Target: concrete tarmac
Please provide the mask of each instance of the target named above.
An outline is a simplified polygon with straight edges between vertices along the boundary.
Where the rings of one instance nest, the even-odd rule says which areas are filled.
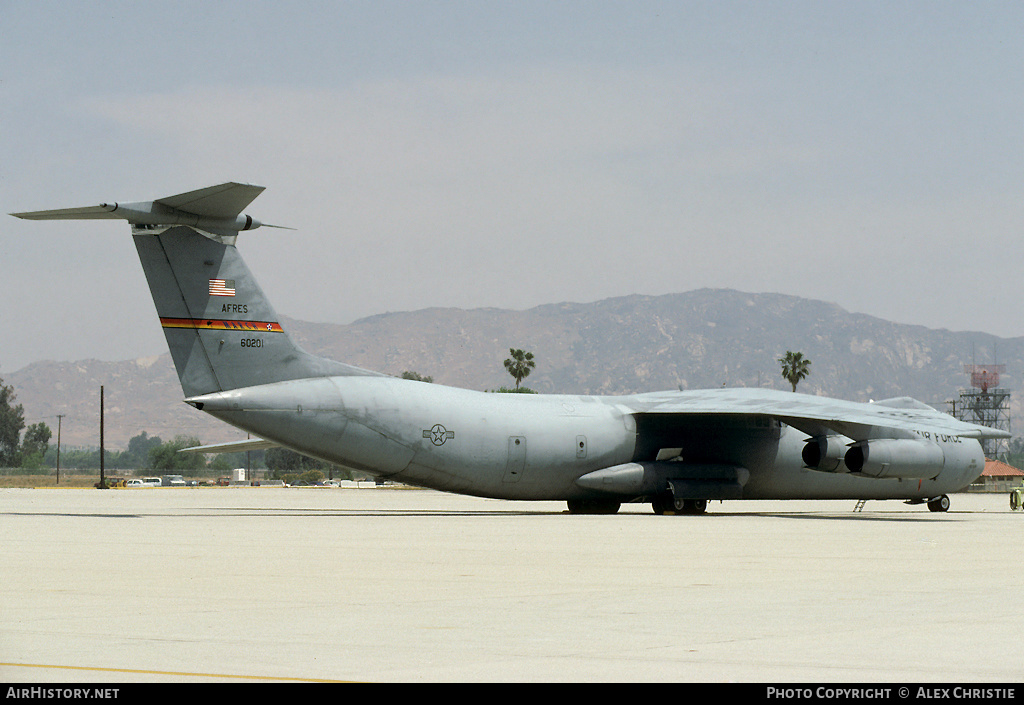
[[[955,495],[946,515],[896,502],[871,502],[858,514],[852,501],[712,502],[707,516],[655,516],[648,505],[628,505],[616,516],[568,516],[563,503],[515,503],[404,489],[237,488],[110,490],[0,489],[0,682],[262,681],[267,680],[408,681],[848,682],[1014,682],[1022,679],[1021,513],[1010,512],[1007,495]]]

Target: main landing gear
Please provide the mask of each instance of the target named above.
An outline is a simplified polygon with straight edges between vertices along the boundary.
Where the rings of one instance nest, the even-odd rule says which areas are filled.
[[[947,512],[950,506],[950,498],[946,495],[942,495],[928,500],[920,499],[907,500],[905,504],[916,505],[926,503],[929,510],[933,512]]]
[[[657,495],[652,499],[652,507],[655,514],[662,515],[702,515],[706,513],[708,500],[704,499],[684,499],[676,498],[669,492],[665,492]]]

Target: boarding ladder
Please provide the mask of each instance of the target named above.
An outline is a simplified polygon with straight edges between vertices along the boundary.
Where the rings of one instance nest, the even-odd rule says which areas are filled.
[[[853,511],[856,512],[861,512],[863,509],[867,501],[866,499],[859,499]]]

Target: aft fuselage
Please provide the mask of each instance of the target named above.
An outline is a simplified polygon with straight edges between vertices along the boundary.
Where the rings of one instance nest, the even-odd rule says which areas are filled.
[[[593,494],[574,485],[575,478],[592,471],[631,460],[635,445],[635,423],[628,409],[596,397],[486,393],[387,377],[335,377],[292,381],[216,393],[189,400],[210,414],[269,440],[347,468],[446,491],[510,499],[565,499]]]

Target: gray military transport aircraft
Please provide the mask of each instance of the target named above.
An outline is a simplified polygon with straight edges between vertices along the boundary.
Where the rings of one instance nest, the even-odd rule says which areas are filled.
[[[279,446],[375,476],[450,492],[502,499],[566,501],[572,513],[615,513],[623,502],[650,501],[656,514],[703,514],[709,500],[756,499],[898,499],[946,512],[950,494],[978,478],[985,462],[978,439],[1008,436],[1005,432],[959,421],[910,398],[860,403],[773,390],[746,388],[656,392],[624,396],[494,394],[401,379],[307,354],[290,338],[234,245],[239,232],[260,227],[260,222],[241,212],[264,190],[260,186],[229,183],[152,201],[12,214],[23,219],[127,219],[188,404],[260,438],[196,449],[222,452]]]

